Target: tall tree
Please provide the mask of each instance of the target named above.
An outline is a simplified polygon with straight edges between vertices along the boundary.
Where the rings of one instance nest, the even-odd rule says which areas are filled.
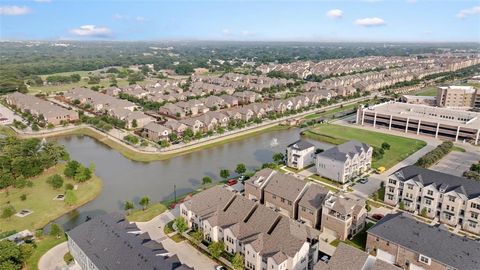
[[[220,177],[221,177],[225,180],[227,180],[230,175],[230,171],[227,169],[221,169],[220,172]]]
[[[246,172],[246,168],[245,164],[241,163],[239,164],[238,164],[235,170],[236,173],[238,174],[242,174]]]
[[[150,198],[147,196],[145,196],[141,198],[139,202],[139,203],[142,207],[143,211],[144,209],[145,211],[146,207],[147,209],[150,202]]]

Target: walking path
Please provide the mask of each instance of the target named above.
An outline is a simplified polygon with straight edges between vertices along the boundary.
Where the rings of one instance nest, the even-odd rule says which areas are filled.
[[[65,242],[59,244],[46,252],[40,259],[38,265],[38,270],[81,270],[79,266],[75,264],[70,266],[66,264],[63,257],[69,251],[68,246],[66,240]]]

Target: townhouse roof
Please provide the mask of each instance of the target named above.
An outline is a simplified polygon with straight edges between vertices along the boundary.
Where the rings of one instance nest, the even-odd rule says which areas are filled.
[[[149,123],[142,128],[148,130],[149,130],[153,132],[162,133],[165,131],[171,132],[170,131],[172,130],[167,127],[160,124],[153,122],[151,122]]]
[[[284,198],[293,202],[300,194],[306,184],[305,182],[293,176],[280,173],[275,173],[268,182],[264,190],[269,193]]]
[[[353,214],[357,214],[364,208],[365,202],[364,200],[360,199],[356,199],[344,197],[343,195],[331,195],[326,201],[326,203],[331,204],[330,208],[335,211],[344,215]]]
[[[56,117],[68,115],[78,115],[78,113],[74,111],[63,108],[59,106],[55,105],[50,102],[37,97],[31,95],[27,95],[19,92],[14,92],[14,93],[7,95],[7,99],[11,101],[18,107],[23,110],[27,109],[27,110],[41,114],[46,118]]]
[[[78,99],[79,100],[85,100],[85,102],[90,103],[96,105],[102,105],[107,106],[111,108],[119,108],[136,107],[136,105],[129,101],[117,98],[101,93],[85,88],[76,88],[71,90],[64,93],[64,96],[72,100]]]
[[[380,259],[376,259],[375,263],[374,264],[371,269],[372,270],[400,270],[402,269],[394,265],[384,261]]]
[[[158,255],[168,253],[163,247],[161,243],[151,240],[147,233],[141,234],[139,229],[135,225],[128,222],[123,215],[116,213],[112,213],[96,217],[86,222],[67,232],[67,234],[75,243],[95,265],[99,269],[106,269],[127,270],[134,269],[169,270],[192,269],[181,264],[176,256],[168,257]]]
[[[348,157],[349,158],[353,158],[356,154],[360,154],[362,151],[367,152],[370,147],[370,146],[364,143],[362,143],[358,141],[353,140],[336,146],[326,150],[324,152],[317,154],[317,156],[322,157],[324,157],[339,161],[346,161]]]
[[[344,243],[340,243],[333,254],[327,264],[321,261],[315,265],[314,270],[363,270],[369,256],[368,254],[358,249],[348,245]]]
[[[264,182],[269,179],[272,175],[277,173],[278,172],[269,168],[265,168],[255,173],[251,178],[246,181],[245,182],[246,185],[251,185],[257,187],[259,187],[266,183]]]
[[[289,148],[291,148],[296,150],[301,151],[308,149],[315,146],[309,142],[304,140],[299,140],[287,146]]]
[[[402,168],[390,175],[389,178],[396,179],[403,182],[410,180],[422,183],[424,187],[432,185],[438,190],[442,189],[445,193],[453,191],[463,194],[469,198],[474,198],[480,196],[480,182],[470,180],[465,178],[444,173],[420,167],[414,165],[410,165]]]
[[[479,242],[451,233],[447,230],[420,222],[410,215],[404,213],[388,214],[374,226],[369,229],[366,233],[379,237],[410,250],[421,254],[441,263],[457,269],[477,269],[480,264],[480,242]]]
[[[236,224],[241,217],[246,217],[250,211],[251,211],[255,204],[254,202],[242,196],[235,196],[233,200],[226,204],[225,206],[219,205],[216,214],[209,218],[208,221],[212,227],[213,226],[228,227]]]
[[[299,202],[299,205],[305,207],[312,209],[320,209],[326,198],[329,193],[329,190],[315,183],[311,182],[307,185],[307,189],[305,192],[302,196]]]
[[[214,214],[219,206],[223,206],[234,197],[234,193],[231,192],[220,186],[216,186],[195,195],[189,200],[183,203],[187,209],[191,211],[196,213],[199,217],[203,218],[207,218]]]

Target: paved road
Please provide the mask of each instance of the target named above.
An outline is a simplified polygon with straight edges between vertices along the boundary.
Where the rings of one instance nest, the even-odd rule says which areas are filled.
[[[179,215],[179,210],[178,207],[171,212],[167,211],[148,222],[136,222],[137,226],[144,232],[148,232],[151,238],[156,241],[161,242],[165,249],[172,253],[177,255],[181,262],[196,269],[214,269],[216,263],[201,253],[187,242],[176,243],[164,234],[164,230],[163,229],[165,225]]]
[[[38,265],[38,270],[81,270],[78,265],[67,266],[63,258],[68,251],[67,241],[66,241],[54,247],[45,253],[40,259]]]
[[[367,198],[377,190],[380,188],[380,185],[382,181],[382,178],[377,175],[373,175],[369,177],[368,178],[368,182],[364,184],[358,183],[357,183],[351,188],[354,190],[353,193],[357,193],[360,197]]]
[[[440,160],[437,164],[433,165],[430,169],[443,172],[449,174],[453,175],[460,176],[466,171],[470,169],[471,164],[475,163],[480,161],[480,153],[471,151],[464,152],[452,151],[446,156]]]

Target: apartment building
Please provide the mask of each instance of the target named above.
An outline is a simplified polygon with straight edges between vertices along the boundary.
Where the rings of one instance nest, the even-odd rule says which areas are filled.
[[[476,89],[472,86],[448,86],[444,87],[439,87],[436,98],[437,102],[436,106],[443,107],[453,108],[460,109],[469,109],[475,107],[475,102],[477,95],[480,95],[480,91]]]
[[[364,200],[348,198],[338,194],[334,195],[332,194],[327,197],[323,204],[321,223],[321,230],[330,232],[332,234],[342,241],[353,236],[362,230],[365,226],[365,221],[367,216],[367,212],[365,208],[365,202]]]
[[[78,120],[79,118],[78,112],[73,110],[69,110],[53,104],[47,101],[31,95],[27,95],[17,92],[7,95],[5,99],[8,105],[14,107],[24,113],[29,113],[33,116],[38,118],[42,118],[46,123],[50,123],[54,125],[58,125],[62,122],[69,122]]]
[[[399,266],[404,269],[443,270],[474,270],[479,269],[480,263],[480,242],[451,233],[443,225],[437,226],[432,226],[418,221],[413,217],[404,213],[388,214],[374,226],[367,231],[366,252],[375,252],[377,258]]]
[[[320,261],[315,265],[314,270],[401,270],[401,268],[388,263],[369,254],[351,246],[344,243],[340,243],[328,261]]]
[[[316,155],[316,170],[318,175],[341,183],[345,183],[367,171],[371,168],[372,156],[373,148],[366,144],[356,141],[350,141],[343,144],[336,146]]]
[[[375,128],[386,128],[390,130],[396,130],[408,133],[424,135],[448,140],[461,141],[467,141],[478,145],[480,134],[480,113],[446,108],[434,107],[423,105],[394,102],[387,102],[368,107],[360,107],[357,112],[357,124],[364,126],[365,125],[372,126]]]
[[[307,225],[314,228],[320,228],[322,205],[325,199],[331,192],[317,184],[312,182],[306,182],[290,175],[283,174],[267,168],[256,173],[255,175],[245,182],[245,197],[254,201],[258,201],[273,210],[293,219],[298,220]]]
[[[437,218],[441,222],[476,234],[480,234],[480,183],[475,181],[415,166],[408,166],[402,168],[390,175],[386,184],[385,197],[384,201],[388,204],[394,206],[401,203],[405,210],[418,214],[424,214],[430,218]]]
[[[201,229],[207,241],[222,241],[225,245],[225,250],[229,253],[233,254],[240,253],[245,257],[244,267],[249,270],[262,269],[292,269],[296,270],[311,269],[317,261],[318,253],[318,238],[319,232],[280,214],[256,202],[218,186],[195,195],[190,199],[180,205],[180,213],[187,221],[190,228]]]
[[[287,166],[297,169],[302,169],[314,163],[315,150],[315,146],[312,144],[304,140],[299,140],[287,146],[286,154],[287,158]]]
[[[150,239],[148,233],[144,233],[133,223],[129,223],[124,216],[118,213],[112,213],[93,218],[82,224],[67,232],[68,238],[68,248],[70,253],[73,257],[77,266],[83,270],[94,270],[105,269],[126,270],[137,269],[154,270],[158,269],[173,270],[184,270],[193,269],[181,263],[176,255],[172,255],[158,242]]]
[[[437,98],[434,96],[424,96],[406,95],[402,95],[401,98],[402,102],[404,102],[410,104],[419,104],[431,106],[436,106],[437,104]]]

